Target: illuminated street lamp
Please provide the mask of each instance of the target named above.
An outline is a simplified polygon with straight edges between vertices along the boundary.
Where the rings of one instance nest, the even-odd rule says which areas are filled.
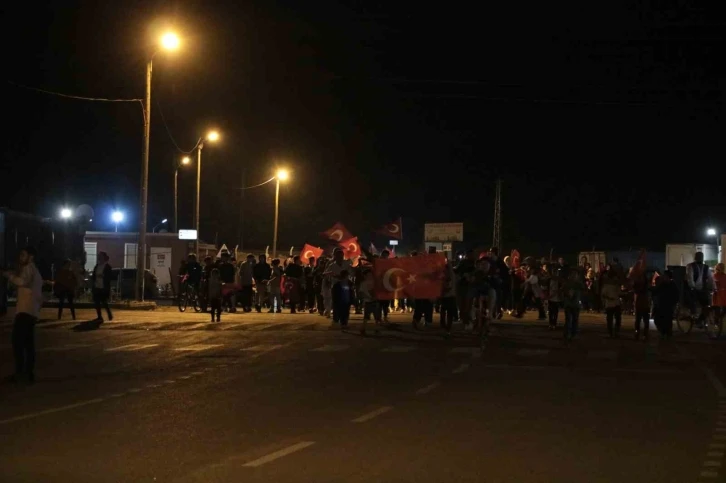
[[[66,220],[71,218],[73,214],[71,209],[67,208],[62,208],[60,211],[60,216],[62,219],[66,219]]]
[[[278,169],[275,176],[276,182],[275,207],[274,225],[273,244],[273,259],[276,258],[278,231],[279,203],[280,181],[285,181],[289,179],[289,172],[285,169]]]
[[[118,211],[114,211],[111,216],[112,221],[115,223],[115,231],[118,232],[118,226],[124,219],[124,215],[122,212]]]
[[[712,227],[707,229],[707,235],[715,237],[716,241],[717,251],[717,258],[719,262],[721,261],[720,252],[720,238],[718,235],[718,231],[714,228]]]
[[[173,231],[178,233],[178,172],[180,167],[188,165],[191,163],[191,158],[188,156],[184,156],[179,163],[177,163],[174,173],[174,224]]]
[[[168,222],[168,219],[165,218],[159,223],[152,228],[152,233],[154,233],[157,228],[162,225]]]
[[[150,141],[151,95],[153,58],[158,52],[157,50],[148,60],[146,71],[146,95],[143,105],[144,129],[142,157],[141,188],[140,197],[139,236],[137,254],[137,271],[135,287],[135,300],[143,300],[143,286],[146,261],[147,204],[148,200],[149,145]],[[173,51],[178,49],[180,45],[179,37],[174,32],[167,32],[160,39],[160,50]]]
[[[205,140],[212,142],[217,142],[220,138],[219,132],[215,130],[210,130],[206,136],[199,139],[196,146],[197,152],[197,184],[196,189],[195,212],[195,228],[197,232],[197,237],[195,241],[195,252],[198,257],[199,249],[200,217],[200,201],[201,179],[201,155]]]

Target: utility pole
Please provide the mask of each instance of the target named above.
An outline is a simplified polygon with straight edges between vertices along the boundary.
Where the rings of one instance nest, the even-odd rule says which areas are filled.
[[[494,206],[494,213],[493,238],[492,247],[495,247],[501,251],[501,191],[502,181],[499,177],[496,182],[496,192]]]
[[[241,181],[240,200],[239,209],[238,232],[238,242],[240,250],[242,250],[244,246],[244,229],[243,225],[244,221],[244,202],[245,194],[246,168],[243,166],[241,170]]]

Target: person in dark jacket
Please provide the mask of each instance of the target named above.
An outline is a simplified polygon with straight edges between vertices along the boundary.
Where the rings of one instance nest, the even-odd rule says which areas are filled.
[[[305,291],[307,303],[307,308],[310,314],[315,313],[316,307],[316,293],[314,281],[314,273],[316,261],[315,257],[308,257],[308,265],[304,269],[305,287]]]
[[[347,270],[342,270],[339,275],[337,281],[332,288],[333,310],[333,321],[340,324],[342,329],[346,329],[348,324],[351,302],[352,304],[352,290],[349,278],[349,274]]]
[[[223,284],[229,284],[230,287],[235,284],[235,280],[236,270],[235,265],[231,262],[231,258],[229,252],[223,252],[221,255],[221,261],[218,267],[220,273],[220,277]],[[233,290],[228,290],[223,301],[227,307],[229,312],[232,313],[236,312],[235,297]]]
[[[77,280],[76,275],[72,269],[72,264],[71,260],[66,260],[56,274],[55,281],[53,287],[54,293],[58,299],[58,320],[61,320],[64,304],[67,299],[73,321],[76,319],[75,314],[74,299],[77,286]]]
[[[271,277],[272,271],[271,267],[267,262],[267,258],[265,254],[260,254],[258,260],[260,261],[252,268],[254,282],[256,287],[255,300],[255,308],[258,313],[260,313],[262,309],[262,305],[267,301],[268,295],[268,283]]]
[[[671,270],[666,270],[662,275],[658,277],[656,285],[653,290],[654,312],[655,325],[660,332],[662,337],[670,338],[672,335],[673,319],[676,305],[678,304],[680,297],[678,288],[673,280],[673,275]]]
[[[108,302],[111,290],[111,282],[112,270],[109,264],[109,258],[106,252],[102,251],[98,253],[98,262],[94,268],[91,277],[91,281],[93,298],[97,314],[97,321],[102,323],[103,319],[101,310],[102,306],[106,310],[109,322],[113,320],[113,316],[110,308]]]

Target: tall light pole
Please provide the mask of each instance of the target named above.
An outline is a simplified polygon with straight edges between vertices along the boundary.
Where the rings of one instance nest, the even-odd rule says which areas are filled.
[[[289,178],[289,174],[287,170],[283,169],[279,169],[275,175],[276,183],[275,206],[274,224],[273,245],[273,259],[276,258],[277,250],[278,227],[279,211],[279,203],[280,181],[284,181]]]
[[[200,202],[201,180],[201,156],[204,145],[204,138],[200,138],[197,144],[197,184],[196,189],[195,212],[195,229],[197,234],[195,242],[195,252],[199,257],[200,218]],[[220,136],[218,131],[211,131],[206,135],[206,140],[213,142],[219,141]]]
[[[173,232],[178,232],[178,173],[179,169],[182,165],[186,165],[190,164],[191,160],[190,156],[185,156],[180,163],[177,163],[174,174],[174,228]]]
[[[155,233],[155,230],[160,226],[168,222],[168,219],[165,218],[159,223],[152,228],[152,233]]]
[[[135,287],[135,300],[143,300],[143,288],[146,254],[147,209],[148,191],[149,154],[150,134],[152,71],[153,63],[153,59],[156,54],[156,51],[150,58],[147,64],[146,75],[146,94],[143,107],[144,127],[142,154],[141,186],[140,195],[140,211],[139,234],[137,248],[137,273]],[[177,35],[173,33],[167,33],[161,37],[161,48],[165,50],[172,51],[178,49],[180,41]]]

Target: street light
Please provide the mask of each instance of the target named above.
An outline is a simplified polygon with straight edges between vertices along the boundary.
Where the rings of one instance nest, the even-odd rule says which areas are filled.
[[[157,228],[163,224],[167,223],[168,221],[169,220],[165,218],[159,223],[152,228],[152,233],[154,233],[156,229]]]
[[[720,238],[716,229],[712,227],[707,229],[707,235],[715,237],[716,241],[717,253],[717,259],[719,263],[720,261]]]
[[[197,233],[197,237],[195,241],[195,252],[198,257],[199,251],[200,215],[200,201],[201,179],[201,155],[205,140],[212,142],[217,142],[220,137],[219,131],[213,130],[208,132],[206,136],[198,140],[197,145],[197,184],[196,189],[195,212],[195,228]]]
[[[191,163],[191,159],[189,156],[185,156],[176,165],[174,173],[174,232],[178,232],[178,172],[180,167],[188,165]]]
[[[60,211],[60,217],[63,219],[69,219],[71,218],[73,213],[72,212],[69,208],[62,208]]]
[[[284,169],[278,169],[275,176],[276,182],[275,207],[274,225],[273,244],[273,259],[276,258],[278,231],[279,203],[280,181],[285,181],[289,179],[289,172]]]
[[[118,224],[122,222],[124,218],[124,214],[122,212],[118,211],[114,211],[111,216],[112,220],[115,224],[115,231],[118,232]]]
[[[135,286],[135,300],[143,300],[143,288],[146,259],[147,204],[148,196],[148,178],[151,108],[151,95],[153,59],[157,52],[156,50],[148,60],[146,71],[146,96],[143,104],[144,130],[142,156],[141,185],[140,196],[139,236],[137,248],[137,272]],[[172,32],[167,32],[160,39],[160,46],[162,50],[172,51],[179,49],[180,41],[177,35]]]

